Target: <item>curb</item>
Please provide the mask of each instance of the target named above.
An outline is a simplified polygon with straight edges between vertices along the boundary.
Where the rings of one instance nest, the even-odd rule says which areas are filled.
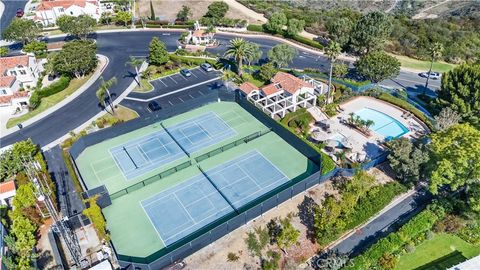
[[[77,134],[83,130],[95,120],[100,117],[107,113],[104,109],[98,113],[73,130],[73,132]],[[137,85],[137,83],[134,79],[132,82],[122,94],[116,98],[113,102],[113,106],[114,106],[118,105]],[[68,133],[48,144],[43,147],[42,146],[42,151],[46,151],[50,149],[72,136]],[[140,67],[139,72],[143,71],[148,66],[148,62],[143,62],[142,66]]]
[[[92,85],[96,82],[110,62],[107,56],[96,54],[100,61],[100,65],[104,63],[103,65],[98,68],[89,80],[73,93],[60,102],[49,108],[43,112],[21,123],[25,127],[30,125],[44,118],[57,110],[62,107],[73,101],[77,97],[88,89]],[[17,126],[6,129],[6,132],[2,132],[2,137],[6,136],[10,134],[19,130]]]

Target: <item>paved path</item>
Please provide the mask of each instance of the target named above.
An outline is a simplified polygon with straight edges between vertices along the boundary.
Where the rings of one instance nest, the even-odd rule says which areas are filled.
[[[61,213],[66,217],[70,217],[82,212],[84,208],[84,205],[79,196],[75,190],[75,186],[64,161],[61,148],[58,145],[50,150],[43,152],[48,165],[48,170],[54,181],[57,185],[57,192]]]
[[[335,244],[332,248],[344,254],[351,254],[351,256],[356,256],[367,248],[376,241],[394,231],[404,224],[419,212],[422,210],[430,198],[430,195],[424,191],[419,191],[413,193],[402,200],[389,209],[372,220],[367,224],[360,228],[354,233],[339,242]]]

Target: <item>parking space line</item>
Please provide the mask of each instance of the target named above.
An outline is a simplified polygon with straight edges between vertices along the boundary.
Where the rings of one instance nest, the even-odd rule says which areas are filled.
[[[194,99],[192,98],[195,98],[190,94],[189,93],[190,98]]]
[[[168,87],[168,86],[164,81],[163,83],[162,79],[158,80],[163,84],[166,86],[164,87]]]
[[[179,83],[172,78],[173,74],[172,76],[168,76],[168,78],[170,78],[173,82],[174,80],[175,84],[177,84]]]
[[[203,96],[206,94],[202,94],[204,93],[199,90],[198,92]]]
[[[178,99],[180,99],[183,104],[184,100],[183,99],[179,97]]]
[[[199,71],[205,75],[207,75],[207,74],[204,70],[200,68],[199,70],[198,68]]]
[[[172,106],[173,106],[173,104],[169,99],[168,103]]]
[[[197,74],[196,76],[195,74],[192,69],[191,73],[194,77],[198,78]]]
[[[182,75],[179,76],[181,77],[185,80],[188,81],[186,77]],[[192,72],[192,74],[193,74],[193,73]]]

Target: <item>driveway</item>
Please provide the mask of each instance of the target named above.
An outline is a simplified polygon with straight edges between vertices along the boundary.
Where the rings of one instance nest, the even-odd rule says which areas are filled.
[[[356,256],[365,250],[370,246],[381,238],[396,230],[408,221],[419,212],[422,210],[431,197],[429,193],[421,190],[407,197],[393,207],[370,222],[342,241],[335,245],[332,249],[336,250],[340,253],[345,254],[350,254],[351,257]]]

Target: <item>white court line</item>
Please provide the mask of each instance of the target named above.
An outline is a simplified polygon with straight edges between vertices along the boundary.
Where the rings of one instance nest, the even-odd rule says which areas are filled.
[[[144,207],[141,203],[140,201],[140,205],[142,209],[147,217],[147,218],[151,224],[152,226],[155,230],[158,236],[162,242],[164,247],[168,247],[167,246],[165,242],[161,236],[160,232],[158,230],[155,225],[154,225],[152,220],[146,211]]]
[[[193,217],[191,216],[190,212],[186,209],[181,200],[177,197],[176,192],[173,192],[173,195],[180,204],[191,220],[194,224],[195,226],[197,223]]]

